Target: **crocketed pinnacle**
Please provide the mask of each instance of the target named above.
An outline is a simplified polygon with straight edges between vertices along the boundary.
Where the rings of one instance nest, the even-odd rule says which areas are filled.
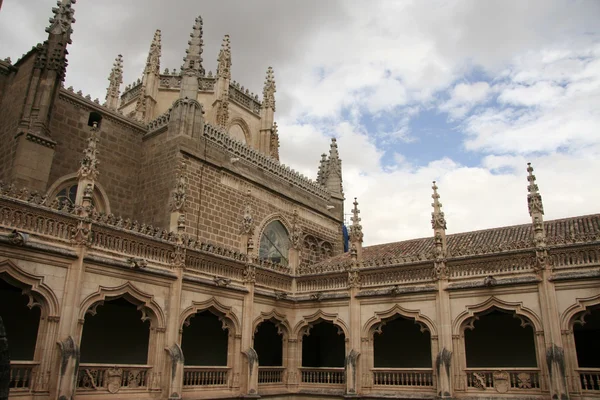
[[[201,16],[198,16],[195,21],[190,37],[191,38],[188,42],[189,47],[186,51],[186,55],[184,58],[184,64],[182,68],[182,74],[184,75],[202,77],[205,72],[202,66],[203,38],[203,22]]]
[[[351,219],[352,223],[349,230],[349,237],[350,241],[354,243],[359,242],[357,243],[362,243],[363,239],[362,225],[360,223],[361,219],[359,216],[360,210],[359,212],[357,199],[355,196],[354,200],[353,205],[354,206],[352,211],[353,215]]]
[[[109,76],[109,85],[107,90],[106,99],[106,107],[113,110],[117,110],[120,92],[120,86],[123,81],[123,62],[122,55],[119,54],[113,63],[113,67]]]
[[[70,35],[73,31],[72,28],[72,24],[75,23],[74,12],[72,5],[76,3],[76,0],[59,0],[57,3],[57,7],[53,7],[52,9],[54,16],[49,19],[50,25],[46,28],[46,32],[51,34],[58,35],[66,34],[67,38],[67,43],[71,45]]]
[[[324,168],[321,172],[323,177],[323,184],[328,190],[332,194],[343,198],[342,169],[342,160],[340,159],[336,139],[332,137],[331,141],[329,155],[328,159],[324,162],[321,159],[321,166]]]
[[[97,122],[94,122],[88,139],[88,143],[87,147],[83,150],[84,156],[81,161],[80,166],[78,173],[79,179],[88,179],[92,181],[96,180],[99,173],[97,167],[99,163],[97,158],[98,152],[97,145],[99,140],[97,136],[98,127]]]
[[[267,71],[263,91],[263,101],[262,108],[271,108],[275,112],[275,96],[276,88],[274,75],[272,66],[267,69]]]
[[[216,74],[217,78],[222,78],[227,80],[231,80],[231,69],[232,61],[231,56],[230,39],[230,35],[225,35],[222,42],[221,49],[219,53],[218,60],[217,72]]]
[[[276,122],[274,122],[271,130],[270,141],[270,156],[275,159],[279,161],[279,150],[280,144],[278,131],[278,127]]]
[[[537,217],[541,219],[544,213],[542,199],[541,194],[540,196],[538,185],[535,183],[536,179],[535,175],[532,174],[534,170],[530,163],[527,163],[528,167],[527,168],[528,176],[527,178],[529,183],[528,188],[528,205],[529,213],[532,218]]]
[[[327,169],[327,157],[326,153],[322,153],[317,175],[317,183],[324,185],[325,178]]]
[[[144,71],[144,75],[148,74],[152,74],[159,75],[160,71],[160,59],[162,50],[161,39],[161,29],[156,29],[153,39],[151,43],[149,53],[148,53],[146,65]]]
[[[433,192],[432,196],[433,200],[432,206],[434,210],[432,213],[432,228],[435,230],[446,230],[446,222],[444,214],[441,210],[442,205],[439,199],[440,197],[437,191],[438,188],[434,180],[432,186]]]

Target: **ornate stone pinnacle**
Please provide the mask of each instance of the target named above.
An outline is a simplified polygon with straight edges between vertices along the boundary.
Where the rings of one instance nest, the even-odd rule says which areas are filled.
[[[241,234],[252,236],[254,232],[255,225],[254,220],[252,215],[251,200],[252,198],[250,189],[248,189],[245,195],[243,215],[242,216],[241,230]]]
[[[218,59],[218,63],[216,77],[221,78],[228,80],[232,79],[231,78],[231,69],[232,61],[231,56],[230,39],[230,35],[225,35],[222,44],[221,49],[219,53]]]
[[[92,181],[96,179],[99,173],[97,167],[99,163],[97,158],[98,152],[97,145],[99,140],[97,136],[98,126],[97,122],[94,122],[92,127],[90,136],[88,139],[88,143],[87,147],[83,150],[84,156],[80,163],[80,167],[78,173],[79,179],[86,178]]]
[[[160,59],[162,50],[161,41],[161,30],[157,29],[154,35],[147,58],[146,65],[144,71],[144,75],[148,74],[152,74],[159,75],[160,71]]]
[[[355,196],[353,204],[354,205],[353,210],[353,215],[351,219],[352,223],[350,227],[349,233],[349,237],[351,242],[358,242],[362,243],[363,239],[362,225],[360,223],[361,219],[359,216],[360,210],[359,212],[357,199]]]
[[[186,51],[186,55],[184,58],[184,64],[182,67],[182,75],[193,76],[199,77],[204,75],[204,70],[202,66],[202,59],[201,55],[203,51],[203,41],[202,37],[203,33],[203,22],[201,16],[198,16],[195,21],[190,37],[191,38],[188,42],[189,47]]]
[[[276,122],[274,122],[271,130],[270,143],[270,156],[275,159],[279,161],[279,150],[280,144],[278,132],[278,127]]]
[[[76,3],[76,0],[59,0],[57,3],[57,7],[53,7],[52,11],[55,15],[49,19],[50,25],[46,28],[46,32],[51,34],[58,35],[67,34],[68,38],[67,43],[71,45],[70,34],[73,32],[72,27],[72,23],[75,23],[74,12],[72,5]]]
[[[439,201],[440,196],[437,191],[438,188],[434,180],[432,186],[433,192],[432,196],[433,200],[432,206],[434,210],[432,213],[432,228],[435,230],[441,229],[444,230],[446,229],[446,222],[444,214],[441,210],[442,205]]]
[[[185,210],[186,192],[186,164],[183,159],[179,164],[177,168],[176,175],[176,183],[172,193],[170,205],[170,212],[178,212],[183,214]]]
[[[542,199],[541,194],[540,196],[538,185],[535,183],[536,179],[535,175],[532,174],[534,170],[530,163],[527,163],[528,167],[527,169],[528,175],[527,179],[529,183],[528,188],[528,207],[530,216],[533,218],[534,214],[539,216],[544,214]]]
[[[263,91],[263,101],[262,108],[271,108],[275,112],[275,96],[276,88],[273,70],[270,66],[267,71]]]
[[[324,185],[325,183],[325,177],[327,173],[328,162],[327,161],[327,157],[326,153],[322,153],[318,171],[317,178],[317,183]]]
[[[303,242],[303,232],[301,227],[299,223],[299,215],[297,209],[294,209],[292,216],[292,231],[290,235],[290,241],[293,248],[299,250],[301,249]]]
[[[109,86],[107,90],[107,93],[105,98],[107,102],[106,107],[113,110],[116,110],[118,106],[120,91],[120,86],[123,81],[123,61],[122,56],[123,55],[119,54],[114,63],[110,74],[108,79],[109,81]]]

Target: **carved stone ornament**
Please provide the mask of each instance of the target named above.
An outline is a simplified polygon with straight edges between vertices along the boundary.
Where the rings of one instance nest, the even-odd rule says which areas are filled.
[[[303,232],[301,227],[298,221],[299,217],[298,215],[298,211],[295,209],[292,216],[292,231],[290,235],[290,241],[292,248],[297,250],[301,249],[303,240]]]
[[[121,387],[121,383],[123,372],[122,368],[112,368],[107,370],[106,375],[107,373],[107,389],[110,393],[114,394],[118,392]]]
[[[508,392],[510,385],[510,380],[509,382],[510,377],[507,371],[495,371],[493,374],[494,383],[494,387],[498,393],[504,393]]]
[[[132,269],[142,269],[147,267],[147,262],[145,259],[141,258],[128,258],[127,261],[129,265]]]
[[[7,236],[11,244],[22,246],[28,241],[29,237],[28,233],[20,232],[15,229]]]
[[[247,235],[252,235],[254,231],[255,225],[254,220],[252,215],[251,200],[251,193],[250,189],[248,189],[245,196],[245,201],[244,210],[242,216],[240,233]]]
[[[523,372],[522,372],[518,374],[517,375],[517,387],[521,389],[531,389],[532,387],[532,383],[531,374]]]
[[[220,277],[215,276],[213,279],[213,280],[218,287],[224,287],[228,286],[231,282],[231,279]]]
[[[250,264],[247,264],[243,272],[243,278],[244,282],[256,282],[256,267]]]
[[[358,270],[348,271],[348,287],[352,288],[356,288],[360,287],[361,283],[360,275]]]
[[[176,184],[171,196],[170,209],[171,212],[185,212],[184,208],[186,199],[186,180],[185,173],[186,165],[183,160],[178,166],[176,176]]]

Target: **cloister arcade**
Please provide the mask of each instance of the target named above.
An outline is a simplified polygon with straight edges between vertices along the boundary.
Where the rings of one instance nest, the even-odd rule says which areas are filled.
[[[82,302],[80,346],[80,363],[76,380],[76,390],[82,393],[96,391],[100,388],[136,391],[147,391],[157,387],[164,369],[160,364],[162,350],[159,335],[165,320],[161,310],[130,284],[114,288],[103,288]],[[455,390],[471,393],[494,390],[500,393],[541,393],[547,389],[543,337],[539,320],[521,309],[504,307],[498,302],[491,301],[479,309],[467,311],[453,322],[460,333],[455,336],[456,372],[453,378]],[[259,363],[258,388],[301,386],[314,386],[343,389],[347,379],[347,363],[351,340],[346,322],[321,311],[306,317],[292,330],[284,313],[274,310],[255,320],[252,341]],[[361,383],[364,390],[373,393],[400,390],[434,392],[436,387],[436,355],[439,349],[436,323],[416,313],[407,313],[397,304],[386,312],[382,312],[366,322],[362,329],[368,335],[360,348],[364,358]],[[0,275],[0,310],[10,342],[11,370],[11,394],[48,386],[53,348],[53,331],[49,326],[51,303],[32,278],[5,268]],[[182,312],[179,343],[184,356],[183,391],[230,388],[234,385],[233,366],[241,360],[234,342],[241,331],[238,317],[215,300],[197,304]],[[574,355],[568,362],[571,390],[592,393],[599,391],[600,351],[600,301],[577,308],[568,319]]]

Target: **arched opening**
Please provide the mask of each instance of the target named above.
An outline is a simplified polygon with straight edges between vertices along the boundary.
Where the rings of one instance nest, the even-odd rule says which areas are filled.
[[[228,133],[231,138],[239,142],[246,144],[246,136],[243,128],[238,124],[233,124],[229,129]]]
[[[380,328],[374,332],[373,344],[374,348],[374,368],[432,368],[431,347],[431,339],[429,331],[419,324],[413,319],[398,316],[389,320],[382,322]]]
[[[575,342],[576,352],[581,386],[583,390],[587,390],[600,391],[600,374],[599,370],[600,366],[600,305],[580,313],[573,327],[573,334]]]
[[[537,361],[533,327],[512,313],[497,309],[493,309],[489,312],[478,315],[473,323],[473,329],[465,329],[465,338],[466,360],[468,368],[529,367],[537,367]]]
[[[345,335],[337,326],[328,321],[319,321],[310,328],[302,339],[302,367],[314,367],[318,368],[327,367],[343,367],[345,359]]]
[[[90,112],[88,120],[88,126],[93,127],[94,123],[97,123],[97,127],[99,128],[101,124],[102,119],[102,115],[100,113],[96,112]]]
[[[186,320],[182,332],[182,338],[181,347],[184,355],[185,365],[198,366],[227,366],[228,362],[228,333],[222,322],[221,318],[207,310],[195,314]]]
[[[282,334],[276,323],[272,320],[266,320],[259,325],[254,336],[254,350],[257,352],[259,360],[259,366],[283,366],[283,341]]]
[[[148,361],[148,355],[150,331],[150,322],[143,312],[139,310],[137,306],[131,303],[124,298],[109,300],[92,307],[85,317],[80,350],[80,363],[117,364],[138,364],[145,365]]]
[[[228,367],[229,361],[229,327],[223,321],[224,317],[215,315],[210,309],[195,313],[187,318],[182,329],[181,346],[184,358],[184,374],[183,383],[184,387],[205,386],[228,386],[230,372]]]
[[[0,274],[0,316],[3,321],[9,346],[8,347],[10,360],[15,362],[22,361],[33,361],[34,359],[38,332],[40,321],[41,311],[39,307],[31,307],[31,303],[29,295],[23,294],[21,289],[13,285],[4,279],[4,274]]]
[[[269,223],[264,229],[260,239],[259,258],[264,260],[283,265],[288,265],[288,257],[290,244],[288,231],[280,221],[275,220]]]
[[[53,196],[59,207],[73,207],[75,204],[78,188],[78,181],[75,179],[71,179],[62,183],[54,192]],[[96,185],[92,194],[92,203],[96,211],[100,213],[108,211],[107,202],[101,192]]]

